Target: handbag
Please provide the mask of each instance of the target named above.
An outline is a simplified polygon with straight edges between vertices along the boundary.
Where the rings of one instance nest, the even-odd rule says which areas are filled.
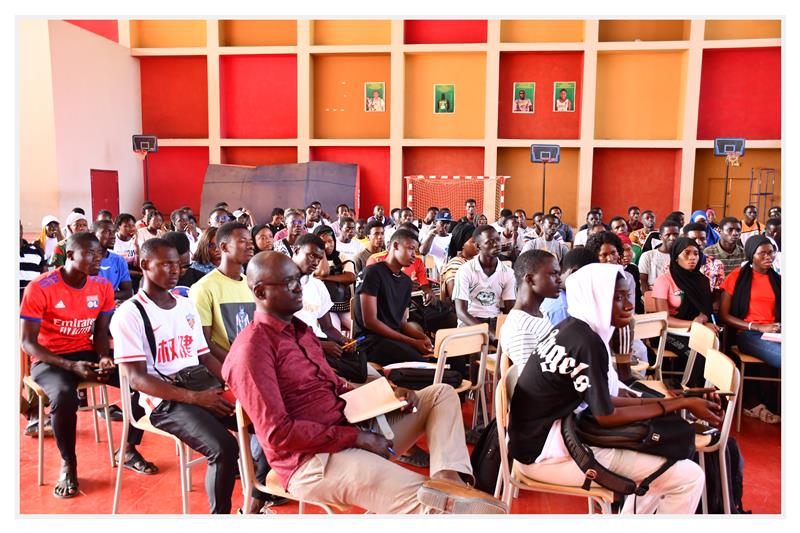
[[[398,386],[414,390],[419,390],[432,385],[435,375],[435,369],[431,368],[401,368],[391,370],[387,376],[390,381]],[[459,371],[446,369],[443,373],[442,382],[456,388],[460,386],[462,381],[462,376]]]
[[[157,352],[155,339],[151,323],[147,314],[141,303],[134,299],[132,301],[139,311],[142,317],[144,324],[145,332],[151,352],[153,356],[153,368],[164,380],[175,386],[194,391],[202,391],[212,389],[222,389],[223,385],[216,376],[214,376],[206,366],[201,364],[186,367],[177,372],[173,377],[165,376],[156,366],[156,357]]]

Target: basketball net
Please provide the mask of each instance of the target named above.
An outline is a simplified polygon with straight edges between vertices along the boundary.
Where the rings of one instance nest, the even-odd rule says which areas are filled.
[[[727,162],[729,166],[739,167],[740,166],[739,157],[739,153],[735,152],[726,152],[726,156]]]
[[[134,150],[135,155],[140,161],[144,161],[146,159],[147,155],[147,150]]]

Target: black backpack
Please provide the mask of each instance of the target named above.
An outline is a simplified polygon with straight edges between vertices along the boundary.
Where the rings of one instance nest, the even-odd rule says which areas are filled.
[[[471,454],[470,459],[475,480],[475,487],[490,494],[494,494],[498,475],[501,464],[501,460],[497,428],[496,420],[492,419],[481,434]]]

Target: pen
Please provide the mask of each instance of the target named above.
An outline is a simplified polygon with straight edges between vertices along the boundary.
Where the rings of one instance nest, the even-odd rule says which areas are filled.
[[[717,325],[715,317],[713,313],[710,316],[712,322],[715,326]]]
[[[343,345],[342,344],[342,349],[344,349],[348,348],[365,339],[365,336],[361,336],[357,338]]]
[[[392,455],[397,456],[397,452],[391,447],[387,447],[388,450]],[[372,433],[380,434],[378,432],[371,428],[368,429]]]

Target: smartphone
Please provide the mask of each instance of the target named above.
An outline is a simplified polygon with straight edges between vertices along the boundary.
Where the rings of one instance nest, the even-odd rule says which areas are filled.
[[[713,435],[719,432],[717,428],[706,425],[699,422],[694,422],[692,425],[694,429],[696,434],[707,435]]]
[[[99,374],[103,374],[108,372],[108,369],[103,368],[99,367],[96,367],[92,369],[92,371]]]

